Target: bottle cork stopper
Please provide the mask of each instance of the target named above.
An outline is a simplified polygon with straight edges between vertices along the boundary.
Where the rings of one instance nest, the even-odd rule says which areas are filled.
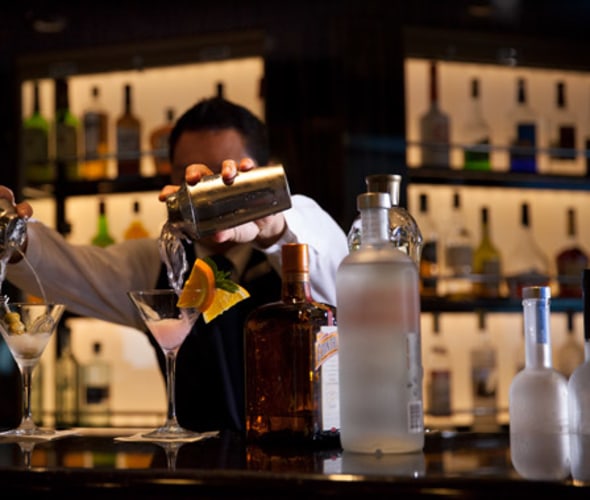
[[[301,272],[305,273],[309,272],[309,263],[308,248],[307,244],[297,243],[290,243],[282,245],[282,268],[284,273],[295,272]]]

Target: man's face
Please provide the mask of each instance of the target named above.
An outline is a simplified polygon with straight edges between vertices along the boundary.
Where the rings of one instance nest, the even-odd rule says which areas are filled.
[[[248,156],[242,136],[233,128],[218,130],[186,131],[181,134],[173,152],[172,179],[173,184],[181,184],[184,180],[184,171],[189,164],[200,163],[207,165],[215,174],[220,172],[222,161],[230,159],[238,162],[243,158]]]

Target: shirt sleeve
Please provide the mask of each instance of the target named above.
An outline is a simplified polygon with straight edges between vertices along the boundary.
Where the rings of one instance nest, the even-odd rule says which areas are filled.
[[[337,223],[317,202],[310,198],[302,195],[292,195],[292,208],[283,212],[287,225],[287,229],[279,241],[271,246],[261,250],[265,252],[274,268],[280,273],[281,269],[281,246],[286,243],[307,243],[309,252],[310,275],[312,294],[315,301],[336,305],[335,277],[337,269],[341,261],[348,253],[347,239],[345,233]]]
[[[31,218],[27,226],[28,243],[25,260],[7,266],[7,278],[12,284],[30,294],[42,296],[44,291],[48,300],[64,303],[70,311],[83,316],[88,316],[141,329],[141,323],[127,295],[128,290],[143,288],[155,288],[160,271],[161,263],[157,240],[150,238],[125,241],[103,248],[90,245],[71,245],[56,231]],[[31,269],[34,270],[43,286],[43,292],[39,287],[37,280]]]

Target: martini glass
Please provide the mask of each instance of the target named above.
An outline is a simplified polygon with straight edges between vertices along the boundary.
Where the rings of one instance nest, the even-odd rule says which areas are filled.
[[[32,438],[56,435],[56,430],[39,428],[33,421],[31,409],[31,384],[33,371],[37,365],[51,336],[54,332],[64,310],[64,305],[60,304],[30,303],[10,303],[2,301],[0,312],[0,332],[8,346],[21,374],[24,410],[19,427],[0,433],[0,437]]]
[[[183,428],[179,425],[176,415],[175,392],[175,378],[177,354],[182,344],[194,325],[200,314],[200,310],[193,308],[181,308],[177,307],[178,295],[173,289],[161,289],[157,290],[142,290],[127,292],[136,307],[143,321],[154,337],[165,355],[166,369],[167,417],[164,425],[141,436],[144,438],[159,441],[185,440],[200,437],[200,434]]]

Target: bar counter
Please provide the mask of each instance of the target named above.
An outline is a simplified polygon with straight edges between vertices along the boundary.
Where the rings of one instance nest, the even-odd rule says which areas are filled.
[[[427,434],[425,447],[422,453],[377,456],[345,453],[340,449],[298,449],[287,447],[272,449],[246,444],[240,436],[230,433],[166,449],[162,445],[148,442],[119,442],[114,437],[138,433],[138,429],[77,429],[75,434],[48,441],[36,442],[32,449],[23,444],[0,439],[0,488],[2,498],[19,498],[48,493],[52,495],[77,493],[85,500],[89,498],[234,498],[251,499],[264,497],[318,499],[335,498],[429,498],[442,497],[465,498],[496,498],[500,495],[541,494],[564,498],[587,497],[590,493],[589,483],[573,480],[571,476],[557,480],[529,480],[520,475],[512,465],[508,433],[432,432]]]

